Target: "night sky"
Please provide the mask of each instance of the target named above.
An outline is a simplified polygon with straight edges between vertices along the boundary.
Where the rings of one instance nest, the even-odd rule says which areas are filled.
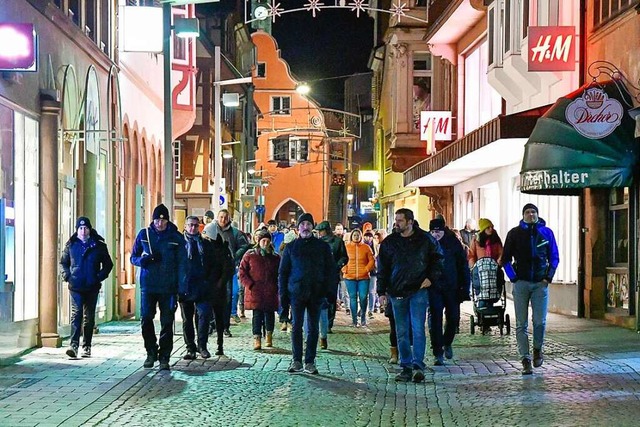
[[[326,9],[317,12],[315,18],[307,11],[285,14],[277,18],[272,27],[272,32],[278,43],[282,56],[289,64],[292,72],[297,79],[308,82],[312,89],[311,96],[320,102],[321,106],[343,109],[343,92],[344,78],[324,80],[317,80],[369,71],[367,64],[373,45],[373,20],[365,14],[356,17],[356,13],[346,9]],[[291,4],[298,5],[308,3],[301,0],[281,0],[282,6],[287,8]],[[332,0],[326,0],[324,4],[333,4]]]

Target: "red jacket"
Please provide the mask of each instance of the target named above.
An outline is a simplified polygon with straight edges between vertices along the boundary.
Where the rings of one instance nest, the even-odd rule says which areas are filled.
[[[280,256],[274,253],[271,254],[261,255],[260,248],[254,248],[245,253],[241,261],[238,274],[240,282],[245,288],[245,309],[253,310],[274,311],[278,310],[278,271],[280,260]]]

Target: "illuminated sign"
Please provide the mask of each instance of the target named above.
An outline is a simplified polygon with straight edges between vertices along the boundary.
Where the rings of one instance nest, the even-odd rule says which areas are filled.
[[[575,128],[577,132],[586,137],[592,139],[601,139],[611,134],[621,123],[623,116],[623,106],[617,99],[610,99],[604,90],[598,87],[592,87],[584,91],[582,96],[576,99],[568,105],[565,112],[565,116],[568,122]]]
[[[529,27],[528,32],[528,71],[574,71],[576,63],[575,54],[575,27],[571,26],[551,26],[549,27]]]
[[[37,51],[36,36],[33,24],[23,23],[0,23],[0,71],[37,71]]]
[[[427,154],[431,155],[436,153],[435,145],[435,141],[449,141],[452,137],[452,113],[449,111],[422,111],[420,117],[420,140],[427,141]]]

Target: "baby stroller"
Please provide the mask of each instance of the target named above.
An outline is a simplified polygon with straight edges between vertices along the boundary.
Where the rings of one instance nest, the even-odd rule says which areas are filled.
[[[499,326],[501,336],[506,328],[506,334],[509,335],[511,330],[509,314],[505,314],[506,306],[506,292],[502,270],[494,259],[487,257],[478,259],[471,271],[472,285],[472,291],[474,315],[470,315],[470,330],[472,335],[475,334],[475,326],[480,327],[483,335],[489,331],[491,326]]]

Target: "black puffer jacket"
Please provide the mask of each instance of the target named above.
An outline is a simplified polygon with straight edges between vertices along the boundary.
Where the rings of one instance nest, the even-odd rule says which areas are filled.
[[[60,262],[63,280],[68,282],[68,288],[73,291],[80,292],[96,292],[100,290],[101,282],[107,278],[110,272],[113,267],[113,263],[104,240],[93,228],[89,238],[85,244],[77,237],[77,233],[73,234],[66,244]]]
[[[427,277],[432,284],[437,282],[443,271],[443,262],[444,256],[440,245],[430,234],[419,228],[414,227],[414,233],[408,237],[404,237],[399,233],[393,233],[383,240],[380,246],[378,261],[378,270],[377,291],[379,295],[387,294],[394,297],[406,297],[416,292]]]

